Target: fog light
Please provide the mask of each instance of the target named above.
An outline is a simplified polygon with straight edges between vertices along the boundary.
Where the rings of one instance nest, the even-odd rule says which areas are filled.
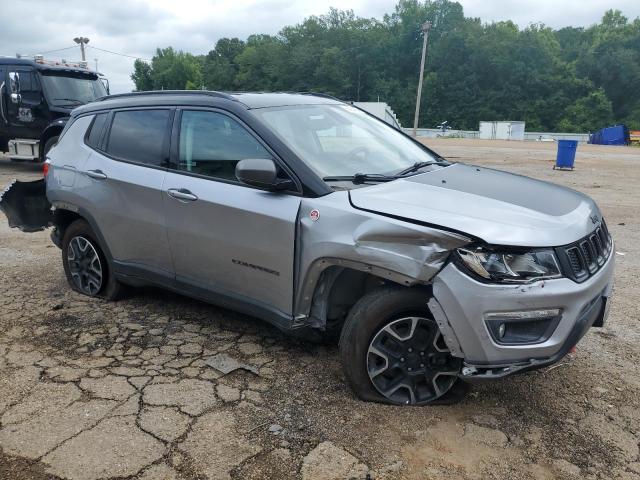
[[[488,330],[495,342],[504,345],[511,345],[532,344],[541,343],[547,340],[553,333],[561,318],[561,309],[545,309],[520,311],[492,312],[485,314],[485,320]]]
[[[504,337],[506,329],[506,327],[505,323],[501,323],[498,330],[498,336],[501,340]]]

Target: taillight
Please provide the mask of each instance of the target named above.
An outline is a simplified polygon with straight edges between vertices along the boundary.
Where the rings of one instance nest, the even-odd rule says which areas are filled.
[[[46,178],[48,174],[49,170],[50,162],[49,160],[45,160],[45,161],[43,164],[43,176]]]

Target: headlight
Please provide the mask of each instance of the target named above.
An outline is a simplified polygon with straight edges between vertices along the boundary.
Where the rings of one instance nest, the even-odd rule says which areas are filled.
[[[522,253],[501,252],[497,250],[479,248],[474,250],[468,249],[458,249],[457,254],[463,265],[467,267],[470,271],[488,281],[503,283],[524,283],[535,280],[558,278],[562,276],[555,254],[552,250],[538,250]]]

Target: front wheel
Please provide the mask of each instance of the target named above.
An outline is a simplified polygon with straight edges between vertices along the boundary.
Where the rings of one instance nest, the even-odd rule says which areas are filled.
[[[450,393],[459,382],[458,377],[463,360],[452,356],[437,325],[427,306],[428,294],[425,290],[391,286],[386,286],[369,293],[360,299],[352,309],[344,325],[340,340],[340,354],[347,380],[357,395],[364,400],[403,405],[423,405],[433,403],[452,403],[460,398]]]
[[[45,142],[43,150],[42,161],[46,160],[46,156],[51,149],[57,144],[59,136],[54,136],[50,138]]]

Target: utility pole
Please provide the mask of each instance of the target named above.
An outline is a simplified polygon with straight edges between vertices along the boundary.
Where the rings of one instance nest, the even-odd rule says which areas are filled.
[[[72,40],[74,40],[74,42],[80,45],[81,51],[82,61],[85,61],[85,44],[89,44],[89,38],[85,37],[76,37]]]
[[[431,22],[427,21],[423,24],[421,29],[423,33],[423,43],[418,87],[413,131],[413,136],[416,137],[417,133],[418,123],[420,108],[423,80],[425,63],[428,41],[429,31],[431,27]]]

